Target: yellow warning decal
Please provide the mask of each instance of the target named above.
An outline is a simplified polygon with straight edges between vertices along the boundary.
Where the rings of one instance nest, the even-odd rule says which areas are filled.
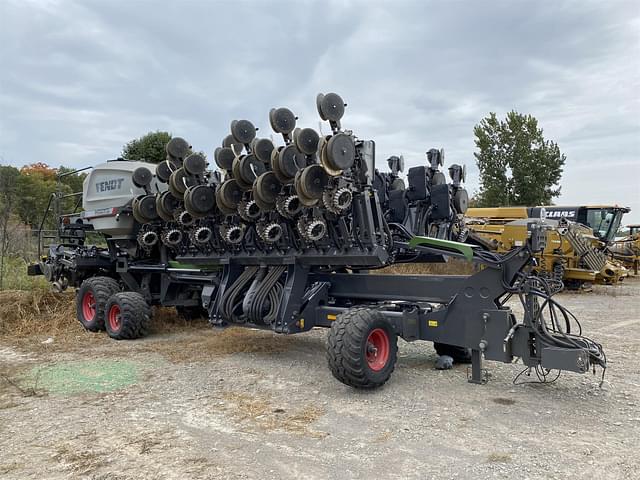
[[[327,319],[332,321],[336,320],[337,316],[334,314],[328,314],[327,317]]]
[[[431,327],[438,327],[438,321],[436,320],[428,320],[428,326]]]
[[[303,318],[302,317],[299,321],[300,327],[298,328],[303,329],[304,329],[305,322]]]

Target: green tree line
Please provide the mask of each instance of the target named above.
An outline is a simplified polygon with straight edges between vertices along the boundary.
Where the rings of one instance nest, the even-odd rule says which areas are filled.
[[[73,168],[63,167],[55,169],[43,163],[36,163],[19,168],[0,165],[0,222],[12,220],[20,222],[34,228],[38,228],[50,198],[53,193],[58,191],[63,195],[82,191],[82,184],[86,174],[82,173],[67,175],[58,179],[58,174],[72,172]],[[62,201],[62,208],[66,211],[73,210],[77,201],[77,197],[69,197]],[[55,219],[51,218],[46,226],[50,228],[55,227]]]

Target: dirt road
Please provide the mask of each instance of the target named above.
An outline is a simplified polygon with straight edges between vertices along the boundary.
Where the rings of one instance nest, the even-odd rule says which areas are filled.
[[[491,375],[489,385],[479,386],[466,383],[466,365],[442,372],[434,370],[435,352],[430,344],[400,342],[400,358],[392,379],[384,388],[373,392],[358,392],[335,381],[326,367],[324,330],[287,338],[248,330],[213,330],[204,325],[152,336],[140,342],[115,342],[103,336],[80,332],[65,340],[37,336],[26,340],[0,339],[0,479],[234,479],[351,478],[464,479],[493,478],[549,479],[582,478],[615,479],[638,478],[640,443],[640,279],[615,287],[596,287],[592,294],[561,294],[560,298],[582,321],[585,333],[604,344],[610,365],[602,390],[597,376],[564,373],[554,385],[511,384],[521,366],[486,362]]]

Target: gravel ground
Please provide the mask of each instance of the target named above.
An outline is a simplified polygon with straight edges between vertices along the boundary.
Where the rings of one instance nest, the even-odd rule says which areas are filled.
[[[555,384],[511,384],[521,366],[486,362],[492,378],[486,386],[468,384],[466,365],[442,372],[433,368],[436,357],[431,344],[400,342],[399,361],[390,383],[375,392],[357,392],[335,381],[327,368],[324,352],[326,331],[284,338],[249,330],[230,329],[223,331],[194,327],[133,342],[114,342],[102,335],[84,333],[69,340],[31,338],[25,341],[0,340],[0,477],[4,479],[234,479],[345,478],[462,479],[495,478],[547,479],[584,478],[615,479],[638,478],[640,443],[640,279],[631,279],[618,287],[596,287],[593,293],[560,294],[560,300],[582,320],[585,333],[604,344],[610,365],[603,387],[599,388],[599,376],[564,373]]]

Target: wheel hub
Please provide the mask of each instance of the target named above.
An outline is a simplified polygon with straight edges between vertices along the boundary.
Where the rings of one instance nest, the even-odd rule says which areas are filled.
[[[119,305],[112,305],[109,311],[108,315],[108,319],[109,325],[112,331],[118,331],[121,326],[121,311]]]
[[[390,352],[390,344],[389,337],[386,331],[380,327],[370,332],[367,338],[365,353],[367,363],[370,369],[376,371],[382,370],[386,365],[388,361]]]
[[[88,323],[94,320],[96,313],[96,301],[94,296],[92,292],[87,292],[84,296],[82,302],[82,311],[84,318]]]

